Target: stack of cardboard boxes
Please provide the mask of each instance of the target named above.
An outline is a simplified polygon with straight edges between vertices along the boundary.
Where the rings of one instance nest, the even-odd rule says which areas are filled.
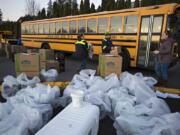
[[[41,49],[39,50],[40,58],[40,69],[46,69],[44,70],[53,69],[57,69],[55,70],[59,71],[59,62],[53,59],[55,59],[54,51],[49,49]]]
[[[49,49],[39,49],[39,53],[19,53],[15,55],[15,62],[16,74],[18,75],[23,72],[27,74],[28,77],[39,76],[40,71],[43,69],[47,70],[52,69],[57,69],[55,70],[59,71],[59,62],[54,60],[55,59],[54,55],[54,51]]]
[[[22,72],[26,73],[28,77],[39,76],[40,70],[40,64],[39,59],[40,61],[40,55],[37,53],[19,53],[15,54],[15,65],[16,75],[18,75],[22,73]]]
[[[113,47],[110,53],[111,54],[103,54],[99,55],[99,64],[98,68],[100,76],[105,77],[111,74],[112,73],[114,73],[118,75],[118,77],[121,73],[122,69],[122,57],[120,56],[119,55],[121,49],[117,47],[114,48]]]

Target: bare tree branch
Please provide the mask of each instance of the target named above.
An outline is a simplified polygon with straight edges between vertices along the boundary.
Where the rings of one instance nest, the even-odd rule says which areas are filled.
[[[34,16],[37,15],[37,14],[40,10],[40,4],[38,3],[34,0],[26,0],[25,10],[25,14],[28,15]]]

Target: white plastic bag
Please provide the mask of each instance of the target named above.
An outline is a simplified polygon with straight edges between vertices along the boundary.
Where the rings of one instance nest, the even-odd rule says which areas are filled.
[[[101,91],[95,91],[97,92],[93,92],[85,95],[85,102],[88,102],[94,105],[97,105],[100,109],[100,117],[101,119],[105,117],[105,115],[106,115],[111,112],[111,103],[109,98],[108,95],[107,95]]]
[[[155,126],[155,123],[162,123],[165,121],[155,118],[157,119],[152,119],[152,117],[142,116],[137,116],[129,114],[124,113],[122,114],[117,118],[116,119],[114,125],[115,129],[116,127],[117,135],[125,135],[123,134],[132,135],[150,135],[154,126]]]
[[[47,71],[46,72],[43,68],[41,71],[41,76],[44,78],[42,79],[48,82],[52,82],[57,80],[58,74],[57,70],[53,69],[51,69]]]
[[[20,86],[17,80],[12,76],[7,76],[3,79],[2,88],[2,92],[1,90],[2,96],[3,98],[7,99],[7,98],[15,95],[17,91],[21,90],[20,89]]]
[[[142,78],[138,77],[127,72],[125,72],[121,74],[120,78],[120,82],[122,86],[129,89],[130,94],[134,95],[137,99],[137,103],[142,103],[146,100],[151,98],[152,97],[156,97],[156,95],[154,91],[148,86]]]
[[[25,87],[29,86],[33,87],[38,83],[40,83],[40,81],[39,77],[36,76],[31,79],[28,79],[27,75],[25,73],[21,73],[17,78],[18,83],[22,86]]]
[[[15,107],[15,108],[12,112],[7,118],[0,122],[0,134],[3,135],[29,135],[29,131],[34,134],[35,133],[43,126],[42,119],[41,115],[38,110],[31,108],[24,104],[18,104],[18,107]]]
[[[81,70],[79,73],[79,75],[83,76],[87,78],[93,76],[95,76],[96,70],[88,69],[84,69],[86,70]]]
[[[8,102],[4,103],[1,103],[0,106],[0,122],[4,119],[12,112],[13,108],[13,106]]]
[[[48,86],[40,84],[38,84],[37,87],[34,88],[30,91],[33,96],[35,102],[36,101],[37,103],[44,104],[49,103],[49,104],[55,99],[60,96],[60,91],[58,87],[55,87],[57,86],[51,88],[48,84]]]

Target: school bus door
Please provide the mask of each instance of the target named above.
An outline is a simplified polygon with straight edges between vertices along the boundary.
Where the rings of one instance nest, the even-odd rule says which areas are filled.
[[[141,19],[141,23],[139,41],[140,39],[139,43],[138,56],[137,63],[138,67],[149,68],[151,68],[150,69],[154,67],[155,61],[156,60],[154,56],[153,51],[159,48],[160,39],[162,31],[162,27],[164,18],[164,15],[151,15],[147,16],[142,16]]]

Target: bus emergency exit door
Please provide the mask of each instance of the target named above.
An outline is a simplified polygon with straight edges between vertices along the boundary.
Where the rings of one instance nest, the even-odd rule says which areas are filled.
[[[143,16],[141,19],[141,26],[139,40],[138,58],[137,64],[139,67],[152,68],[154,67],[155,59],[153,52],[155,50],[159,48],[161,33],[162,33],[163,17],[164,19],[163,15],[157,15],[155,16]]]

